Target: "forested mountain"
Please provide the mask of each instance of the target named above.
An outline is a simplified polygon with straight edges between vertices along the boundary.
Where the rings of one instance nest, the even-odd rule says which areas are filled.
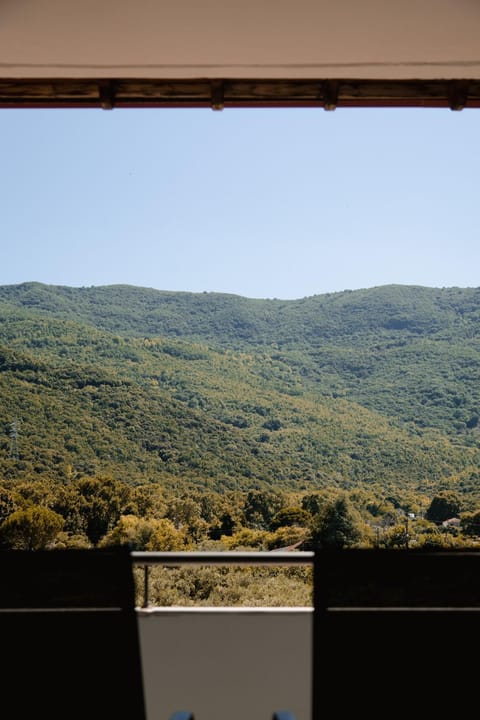
[[[0,472],[7,480],[19,476],[49,476],[64,482],[72,476],[106,473],[135,484],[157,482],[168,488],[193,488],[209,490],[263,488],[308,491],[324,488],[378,488],[385,492],[418,492],[431,496],[437,491],[452,488],[478,502],[480,387],[480,289],[389,286],[314,296],[297,300],[251,299],[226,294],[165,292],[129,286],[76,288],[29,283],[0,287],[0,396],[2,438],[0,442]]]

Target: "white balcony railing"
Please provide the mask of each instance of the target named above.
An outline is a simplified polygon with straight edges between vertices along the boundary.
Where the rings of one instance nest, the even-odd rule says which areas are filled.
[[[311,676],[313,607],[154,607],[149,600],[149,570],[156,565],[171,566],[192,565],[313,565],[313,552],[236,552],[217,553],[202,552],[132,552],[134,564],[144,568],[144,599],[138,613],[147,713],[148,720],[166,720],[177,710],[191,710],[197,720],[269,720],[275,710],[291,710],[298,720],[311,720]]]

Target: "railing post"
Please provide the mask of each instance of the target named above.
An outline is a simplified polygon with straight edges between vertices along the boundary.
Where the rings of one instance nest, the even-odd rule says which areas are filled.
[[[145,564],[144,569],[144,596],[143,607],[145,608],[149,606],[149,566]]]

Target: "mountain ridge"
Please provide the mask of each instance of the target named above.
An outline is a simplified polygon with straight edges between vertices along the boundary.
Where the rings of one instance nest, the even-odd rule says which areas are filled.
[[[123,285],[83,288],[25,283],[0,287],[0,394],[4,418],[4,434],[0,449],[0,471],[11,477],[23,462],[22,473],[52,473],[61,481],[68,465],[83,473],[112,472],[136,482],[184,483],[191,486],[268,487],[313,489],[333,484],[343,487],[377,485],[425,492],[448,486],[475,495],[479,453],[478,420],[480,413],[480,289],[436,289],[393,285],[314,296],[297,300],[253,300],[223,293],[180,293]],[[20,417],[19,442],[22,458],[10,457],[10,424]]]

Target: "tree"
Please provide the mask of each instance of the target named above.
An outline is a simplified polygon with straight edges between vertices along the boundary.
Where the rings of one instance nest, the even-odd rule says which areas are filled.
[[[305,529],[297,525],[293,525],[291,526],[286,526],[280,527],[274,532],[268,533],[268,537],[266,539],[266,549],[269,550],[284,548],[296,545],[304,541],[308,533]]]
[[[324,491],[312,493],[303,496],[301,502],[301,507],[312,516],[317,515],[325,507],[327,503],[331,502],[334,498],[332,491],[328,490]]]
[[[41,507],[29,507],[29,508],[12,513],[0,527],[0,542],[3,547],[16,550],[39,550],[47,548],[54,540],[63,527],[64,521],[62,517],[51,510]]]
[[[247,548],[254,548],[258,550],[264,550],[268,540],[272,538],[273,534],[266,531],[247,528],[241,528],[230,536],[226,537],[222,537],[222,542],[228,550]]]
[[[6,489],[0,486],[0,524],[6,520],[12,513],[19,509],[19,505],[18,500],[13,493]]]
[[[367,530],[359,512],[353,506],[347,495],[343,495],[336,500],[330,503],[313,519],[311,538],[314,545],[322,548],[342,548],[359,544],[363,537],[367,534]]]
[[[202,508],[199,502],[185,495],[183,497],[172,501],[167,506],[166,517],[171,521],[177,530],[181,530],[188,535],[194,541],[198,541],[207,536],[208,530],[208,523],[202,518],[201,513]]]
[[[461,530],[464,535],[470,537],[476,537],[480,536],[480,509],[473,512],[463,513],[460,518],[461,522]]]
[[[218,540],[224,536],[230,536],[240,528],[241,526],[238,518],[234,517],[230,511],[225,511],[218,519],[217,524],[211,526],[208,532],[209,538],[213,540]]]
[[[431,522],[440,523],[454,517],[458,517],[461,507],[461,500],[457,493],[453,491],[442,491],[433,497],[429,507],[426,512],[425,518]]]
[[[254,490],[250,490],[247,495],[244,506],[244,513],[246,521],[249,527],[261,530],[269,528],[273,518],[285,504],[285,498],[281,493],[270,491]]]
[[[272,530],[276,530],[281,527],[292,527],[294,526],[307,527],[311,520],[311,514],[300,507],[294,506],[290,506],[282,509],[273,517],[270,526]]]
[[[73,485],[59,485],[56,490],[56,496],[49,508],[56,512],[64,518],[64,531],[71,535],[84,535],[87,523],[85,509],[85,503],[83,498],[79,492],[77,487]]]
[[[132,490],[124,483],[107,476],[96,476],[82,479],[75,484],[80,496],[79,510],[84,520],[86,534],[93,545],[97,545],[103,536],[114,527],[132,500]]]
[[[128,507],[125,507],[125,514],[134,514],[140,517],[146,517],[159,518],[164,516],[166,509],[166,502],[163,488],[158,484],[150,484],[134,487],[132,490],[132,497]]]
[[[387,548],[396,549],[406,548],[408,543],[408,538],[405,523],[397,523],[391,525],[384,530],[381,535],[378,543],[379,547],[383,547]]]
[[[185,550],[187,545],[187,540],[184,532],[178,530],[170,520],[166,518],[152,521],[153,531],[147,544],[144,550],[151,551],[178,551]]]
[[[115,527],[104,536],[98,545],[99,547],[120,546],[125,546],[132,550],[144,551],[154,532],[155,525],[155,521],[151,521],[132,515],[123,515],[119,520]]]

